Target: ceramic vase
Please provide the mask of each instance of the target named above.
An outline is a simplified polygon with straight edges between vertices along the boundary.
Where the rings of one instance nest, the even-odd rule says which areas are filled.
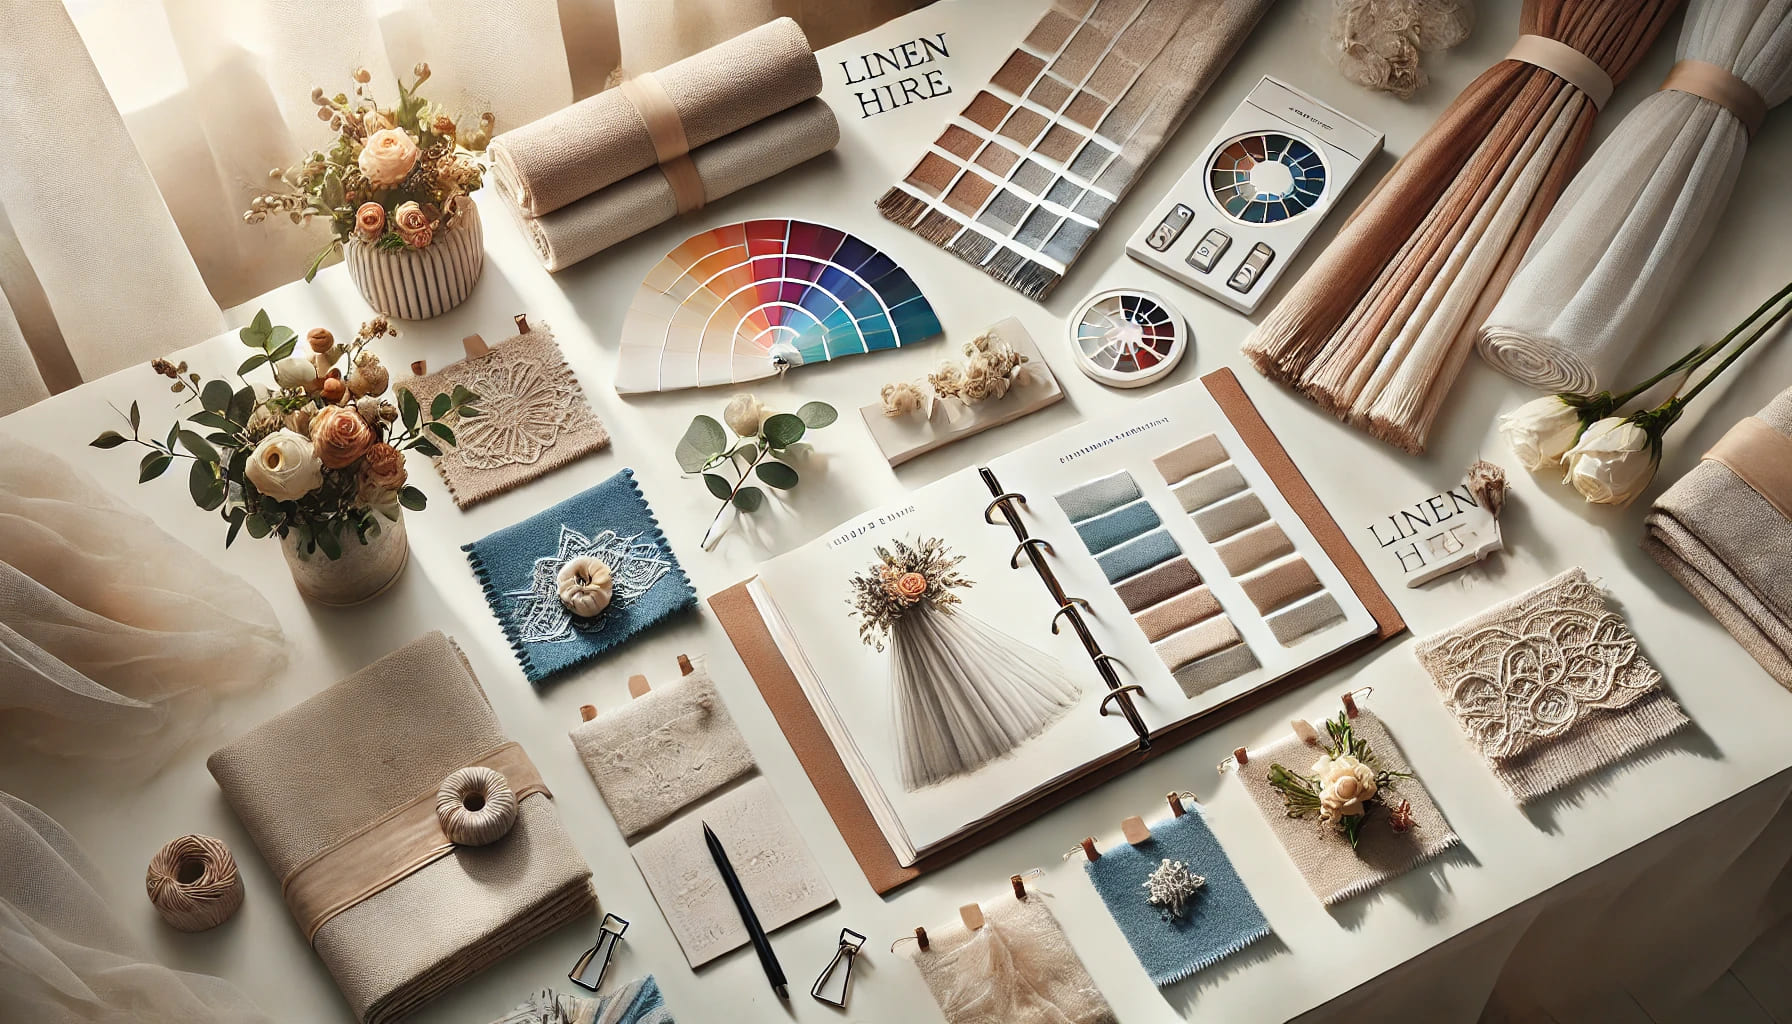
[[[421,320],[435,317],[454,308],[467,298],[482,272],[484,258],[482,229],[477,205],[469,198],[464,200],[466,211],[457,224],[439,234],[424,248],[383,249],[354,237],[345,243],[344,257],[350,276],[365,300],[376,311],[402,320]]]
[[[308,599],[328,606],[347,606],[359,604],[378,596],[393,584],[407,566],[409,550],[404,518],[402,511],[394,522],[376,514],[381,528],[362,545],[352,535],[345,540],[340,558],[332,559],[321,551],[303,552],[296,534],[281,540],[282,549],[297,588]]]

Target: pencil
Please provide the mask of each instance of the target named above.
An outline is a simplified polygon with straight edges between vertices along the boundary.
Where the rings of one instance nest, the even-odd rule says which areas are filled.
[[[703,829],[707,846],[740,916],[763,969],[773,989],[781,999],[788,999],[787,980],[761,924],[719,839],[707,822],[702,822]]]

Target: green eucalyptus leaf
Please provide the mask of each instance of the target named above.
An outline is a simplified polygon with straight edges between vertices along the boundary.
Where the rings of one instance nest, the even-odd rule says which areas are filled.
[[[782,449],[800,441],[807,429],[805,422],[795,415],[787,413],[777,413],[765,419],[761,427],[761,436],[769,448]]]
[[[759,449],[756,443],[750,442],[744,442],[736,448],[734,453],[750,463],[759,457]]]
[[[246,425],[256,405],[256,396],[253,388],[246,385],[237,390],[233,396],[226,415],[233,423]]]
[[[141,420],[138,402],[133,401],[130,407],[128,419],[134,431],[140,427]]]
[[[274,325],[271,330],[268,341],[268,345],[274,347],[282,346],[289,341],[296,341],[296,333],[292,328],[282,325]]]
[[[453,401],[448,393],[439,393],[431,400],[430,411],[431,419],[440,419],[448,413],[452,407]]]
[[[764,494],[758,487],[747,485],[742,487],[734,493],[733,502],[736,507],[743,512],[750,513],[754,512],[763,504]]]
[[[470,405],[461,407],[458,413],[459,417],[463,420],[476,418],[484,415],[483,411]]]
[[[225,488],[223,482],[217,478],[214,464],[199,461],[195,461],[189,474],[189,492],[195,504],[204,511],[213,511],[223,503],[225,496]]]
[[[231,386],[226,380],[212,380],[205,384],[200,395],[202,408],[208,412],[221,413],[227,410],[233,394]]]
[[[240,364],[236,371],[239,376],[246,374],[260,367],[268,362],[267,354],[258,353],[250,357]]]
[[[228,432],[234,432],[241,429],[242,425],[234,421],[221,412],[201,411],[189,417],[188,421]]]
[[[421,438],[412,442],[408,447],[422,454],[432,457],[439,457],[444,453],[435,443]]]
[[[458,405],[464,405],[477,399],[478,396],[462,385],[457,384],[452,387],[451,395],[453,404]]]
[[[838,417],[837,409],[825,402],[811,401],[800,407],[795,414],[808,428],[817,429],[825,427],[835,422]]]
[[[314,531],[314,539],[317,546],[331,560],[340,559],[342,552],[340,542],[333,528],[326,526]]]
[[[451,428],[444,423],[437,421],[433,421],[427,424],[427,429],[439,437],[450,446],[456,444],[455,436]]]
[[[755,471],[758,477],[769,486],[783,490],[793,489],[798,483],[798,474],[793,468],[785,464],[776,461],[759,463]]]
[[[274,346],[268,351],[268,358],[272,361],[282,360],[292,355],[296,348],[296,339],[289,339],[284,342]]]
[[[108,430],[103,432],[91,442],[90,446],[102,449],[109,449],[117,447],[125,443],[128,439],[116,431]]]
[[[427,506],[427,496],[416,487],[407,485],[398,492],[398,500],[403,507],[412,511],[421,511]]]
[[[152,451],[144,456],[140,464],[140,473],[139,482],[143,483],[162,475],[173,462],[172,456],[160,451]]]
[[[228,517],[229,526],[225,541],[226,549],[232,544],[242,528],[246,518],[246,512],[241,507],[231,511]]]
[[[221,460],[215,448],[204,438],[195,431],[187,430],[182,430],[177,434],[181,444],[200,462],[206,464],[216,464]]]
[[[419,401],[409,389],[398,389],[398,407],[402,421],[407,429],[412,430],[416,429],[420,413]]]
[[[257,539],[267,537],[272,530],[271,524],[259,513],[246,515],[245,526],[251,537]]]
[[[169,429],[163,446],[166,451],[172,451],[180,429],[178,421],[171,424]]]
[[[717,498],[726,501],[731,498],[733,491],[733,486],[727,479],[717,474],[705,473],[703,479],[710,492]]]
[[[711,417],[700,415],[694,418],[675,448],[675,456],[681,468],[688,473],[699,473],[717,456],[724,452],[727,446],[727,434],[721,424]]]
[[[252,319],[251,323],[239,330],[239,338],[243,344],[251,348],[264,349],[272,331],[272,323],[265,309],[258,311]]]

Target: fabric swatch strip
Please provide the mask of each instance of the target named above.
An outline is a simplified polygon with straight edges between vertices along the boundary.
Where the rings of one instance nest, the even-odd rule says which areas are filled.
[[[756,762],[705,667],[675,682],[656,687],[623,706],[608,710],[572,729],[569,736],[626,839],[659,824],[694,801],[753,770]]]
[[[1057,0],[982,90],[977,92],[906,177],[881,196],[878,207],[885,216],[1032,298],[1045,298],[1267,9],[1268,0]]]
[[[488,601],[529,681],[536,684],[622,644],[673,613],[696,605],[696,595],[665,539],[630,470],[625,469],[600,484],[529,518],[463,547]],[[574,615],[559,599],[557,577],[565,563],[582,556],[596,557],[609,567],[613,582],[612,600],[599,614],[588,618]]]
[[[1153,826],[1149,840],[1139,844],[1124,843],[1083,864],[1087,875],[1152,981],[1161,987],[1181,980],[1270,935],[1270,927],[1198,808]],[[1178,913],[1150,903],[1148,883],[1167,863],[1179,864],[1201,880]],[[1185,891],[1192,880],[1185,880],[1180,888]]]
[[[1576,568],[1423,641],[1416,647],[1417,658],[1431,676],[1444,703],[1505,788],[1521,804],[1563,788],[1662,739],[1688,724],[1689,719],[1660,685],[1661,676],[1642,655],[1638,641],[1583,570]]]
[[[664,1002],[654,976],[647,976],[624,983],[610,994],[595,998],[561,993],[550,989],[540,990],[493,1024],[676,1024]]]
[[[423,401],[461,385],[477,395],[482,416],[452,424],[457,444],[432,460],[458,506],[463,509],[536,478],[582,456],[609,447],[609,436],[594,414],[547,326],[536,323],[531,329],[491,348],[485,356],[464,360],[398,385]]]
[[[1460,841],[1418,778],[1402,778],[1391,788],[1393,797],[1409,803],[1415,826],[1405,832],[1395,832],[1384,819],[1364,825],[1356,849],[1336,830],[1319,826],[1312,818],[1290,818],[1282,794],[1270,784],[1267,777],[1272,764],[1281,764],[1290,770],[1305,773],[1323,752],[1291,734],[1248,754],[1248,763],[1236,767],[1237,774],[1290,858],[1316,896],[1327,906],[1364,893],[1456,846]],[[1384,769],[1397,773],[1411,770],[1384,725],[1365,708],[1351,722],[1356,737],[1367,742]]]
[[[747,932],[705,843],[702,827],[706,821],[717,834],[765,930],[771,932],[835,901],[833,891],[767,778],[757,776],[681,816],[635,845],[631,851],[642,875],[693,969],[749,942]]]
[[[914,949],[910,955],[948,1024],[1118,1024],[1114,1014],[1040,895],[1029,892],[1024,900],[1006,894],[981,903],[985,924],[973,932],[956,922],[937,929],[929,928],[929,950]]]

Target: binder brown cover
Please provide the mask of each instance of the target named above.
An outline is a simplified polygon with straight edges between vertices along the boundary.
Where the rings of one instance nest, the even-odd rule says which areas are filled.
[[[744,581],[709,597],[712,607],[873,889],[883,895],[930,871],[944,867],[1046,813],[1190,739],[1357,658],[1405,629],[1401,616],[1254,407],[1232,370],[1223,367],[1200,379],[1286,499],[1324,549],[1377,623],[1378,631],[1278,681],[1155,735],[1149,751],[1129,750],[1040,795],[996,821],[926,853],[911,867],[900,865],[809,702],[760,617]]]

